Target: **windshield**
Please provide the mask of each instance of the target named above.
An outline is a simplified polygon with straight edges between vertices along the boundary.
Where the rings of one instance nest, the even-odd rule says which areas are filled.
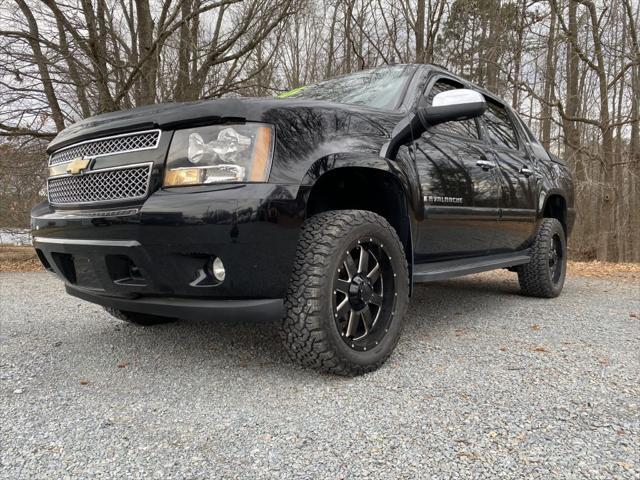
[[[386,109],[395,109],[399,104],[406,85],[415,70],[415,66],[399,65],[397,66],[383,67],[359,72],[343,76],[316,84],[297,88],[279,95],[279,98],[305,98]]]

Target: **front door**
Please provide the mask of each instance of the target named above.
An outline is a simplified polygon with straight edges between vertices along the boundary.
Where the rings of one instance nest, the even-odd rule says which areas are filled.
[[[417,169],[421,184],[424,213],[424,220],[420,222],[417,242],[414,248],[416,263],[483,255],[489,252],[498,225],[498,205],[500,193],[497,164],[490,148],[480,138],[478,123],[475,119],[441,124],[430,128],[414,142]],[[442,91],[464,87],[452,79],[442,78],[437,80],[425,97],[428,106],[436,94]]]

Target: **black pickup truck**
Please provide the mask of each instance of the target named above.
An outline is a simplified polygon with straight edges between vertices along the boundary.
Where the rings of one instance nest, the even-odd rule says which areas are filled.
[[[33,244],[44,267],[63,278],[68,293],[103,306],[114,316],[143,326],[177,319],[282,314],[282,338],[292,358],[304,365],[339,374],[355,375],[376,369],[389,357],[398,340],[413,285],[503,267],[517,273],[523,294],[555,298],[563,287],[566,265],[566,240],[574,220],[572,179],[565,163],[547,152],[515,112],[500,99],[441,68],[429,65],[396,65],[361,72],[289,91],[278,98],[228,98],[181,104],[156,105],[87,118],[62,131],[49,145],[48,200],[32,209]]]

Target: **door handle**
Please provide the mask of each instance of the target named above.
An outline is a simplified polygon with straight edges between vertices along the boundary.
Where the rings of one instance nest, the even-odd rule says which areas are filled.
[[[527,177],[528,177],[534,173],[529,167],[525,166],[519,170],[519,173]]]
[[[481,159],[476,162],[476,165],[480,167],[484,170],[487,170],[491,169],[495,167],[495,163],[491,161]]]

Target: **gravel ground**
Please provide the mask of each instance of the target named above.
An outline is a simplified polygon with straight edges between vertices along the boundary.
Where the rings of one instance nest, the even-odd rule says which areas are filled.
[[[389,362],[375,373],[350,380],[302,370],[288,362],[279,343],[276,320],[235,323],[223,320],[204,322],[187,321],[151,328],[137,328],[110,318],[100,308],[65,295],[61,284],[47,273],[0,274],[0,477],[13,479],[52,478],[304,478],[312,479],[369,478],[640,478],[640,287],[634,283],[572,277],[560,299],[546,300],[518,297],[515,277],[506,273],[480,275],[416,288],[400,344]]]

